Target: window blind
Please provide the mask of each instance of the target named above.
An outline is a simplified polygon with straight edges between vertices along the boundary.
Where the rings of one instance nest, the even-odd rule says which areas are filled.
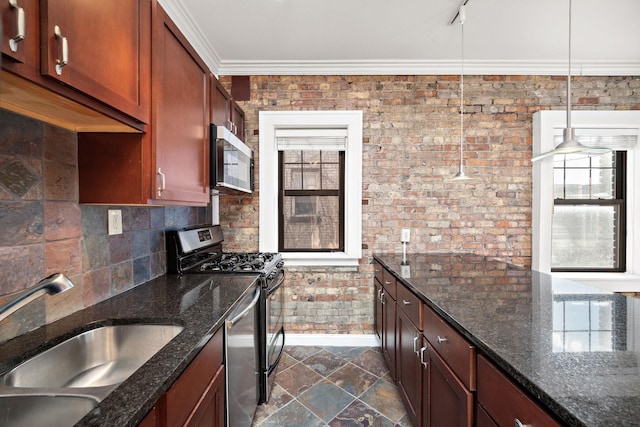
[[[315,129],[303,128],[281,128],[275,130],[276,145],[278,151],[293,150],[322,150],[345,151],[347,146],[347,128],[321,128]]]

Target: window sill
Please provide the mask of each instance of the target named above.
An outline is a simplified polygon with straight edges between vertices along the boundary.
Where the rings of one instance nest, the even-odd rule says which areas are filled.
[[[574,273],[560,273],[556,272],[551,274],[554,276],[564,278],[589,285],[612,292],[640,292],[640,276],[627,273]]]
[[[284,261],[286,266],[329,266],[352,267],[357,267],[359,264],[359,258],[350,256],[344,253],[327,253],[281,252]]]

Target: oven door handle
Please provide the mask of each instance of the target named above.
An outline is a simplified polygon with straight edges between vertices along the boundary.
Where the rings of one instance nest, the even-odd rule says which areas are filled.
[[[285,274],[284,270],[279,270],[281,271],[277,274],[282,277],[277,281],[275,285],[271,286],[267,289],[267,296],[269,296],[279,287],[284,283],[285,279]]]
[[[257,304],[260,297],[261,291],[259,287],[256,287],[255,295],[253,299],[249,305],[245,309],[232,319],[228,319],[226,322],[227,327],[229,328],[233,327],[235,323],[236,323],[248,314],[248,312],[254,308]]]
[[[283,341],[283,345],[280,350],[279,354],[276,360],[272,365],[268,367],[268,370],[267,375],[271,375],[271,374],[276,368],[277,367],[284,352],[285,332],[284,328],[283,326],[280,330],[281,334],[282,332]]]

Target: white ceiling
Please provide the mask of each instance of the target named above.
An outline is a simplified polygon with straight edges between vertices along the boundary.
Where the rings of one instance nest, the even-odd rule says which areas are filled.
[[[460,74],[461,28],[458,21],[450,23],[463,0],[159,0],[215,74],[226,75],[308,74]],[[569,0],[468,0],[464,30],[465,74],[567,74],[568,44]],[[572,74],[597,75],[640,75],[640,0],[572,0]]]

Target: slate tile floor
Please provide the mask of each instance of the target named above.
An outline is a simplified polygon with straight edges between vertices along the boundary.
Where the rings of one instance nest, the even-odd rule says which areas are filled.
[[[252,427],[412,427],[397,389],[390,376],[379,348],[363,347],[325,347],[292,346],[286,347],[276,374],[272,394],[269,402],[258,407]]]

